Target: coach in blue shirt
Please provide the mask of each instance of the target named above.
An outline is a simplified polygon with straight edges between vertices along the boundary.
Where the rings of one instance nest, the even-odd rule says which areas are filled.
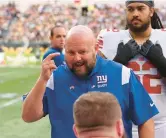
[[[121,106],[125,130],[128,136],[128,138],[132,138],[132,122],[137,125],[138,125],[140,138],[154,138],[154,123],[151,118],[159,112],[144,88],[131,70],[120,64],[116,63],[112,61],[106,60],[96,55],[97,49],[95,46],[95,38],[92,31],[87,27],[79,25],[72,28],[68,33],[66,40],[65,53],[65,57],[66,65],[60,66],[57,69],[54,63],[51,59],[59,54],[55,53],[51,54],[43,61],[42,66],[42,70],[39,78],[35,85],[27,96],[23,104],[22,118],[26,122],[32,122],[36,121],[40,119],[48,114],[50,119],[51,127],[51,133],[52,138],[75,138],[72,128],[73,123],[72,108],[75,101],[80,95],[89,91],[104,91],[109,92],[114,94],[118,100]]]
[[[53,58],[54,62],[58,68],[59,64],[60,65],[64,64],[64,56],[63,51],[65,43],[66,31],[66,30],[63,26],[59,25],[57,25],[53,27],[50,32],[50,41],[51,45],[43,56],[43,61],[49,54],[58,52],[59,54],[59,55]]]

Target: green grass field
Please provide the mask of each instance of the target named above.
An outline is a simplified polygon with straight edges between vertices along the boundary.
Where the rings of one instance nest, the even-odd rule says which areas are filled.
[[[38,67],[9,67],[1,67],[0,70],[0,122],[0,138],[49,138],[50,136],[50,126],[49,122],[48,117],[46,117],[37,122],[33,123],[25,123],[21,118],[21,113],[22,103],[21,96],[26,93],[30,91],[30,90],[34,84],[38,77],[40,72],[40,68]],[[10,95],[7,97],[1,97],[3,96],[7,96],[8,92]],[[10,94],[14,94],[13,96]]]

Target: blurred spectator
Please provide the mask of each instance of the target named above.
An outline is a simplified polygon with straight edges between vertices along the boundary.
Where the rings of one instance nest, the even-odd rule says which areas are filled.
[[[7,34],[10,29],[10,25],[16,21],[14,20],[16,20],[19,13],[19,12],[16,7],[14,3],[8,3],[10,4],[0,6],[0,40],[3,38],[5,38]]]
[[[53,4],[46,4],[42,5],[42,4],[31,5],[28,9],[28,10],[23,13],[18,11],[18,10],[15,5],[16,4],[11,3],[7,5],[0,6],[0,40],[11,41],[21,41],[24,36],[25,36],[31,41],[49,41],[49,31],[54,25],[58,23],[58,22],[63,24],[66,29],[70,29],[73,26],[80,24],[88,25],[94,32],[97,35],[101,29],[108,28],[116,28],[121,29],[125,28],[125,16],[123,16],[125,13],[123,4],[118,4],[114,5],[108,4],[104,4],[98,3],[94,5],[90,5],[88,8],[88,12],[86,17],[81,17],[81,12],[78,6],[73,4],[64,4],[56,2]],[[165,28],[166,26],[166,8],[163,4],[161,5],[160,5],[158,13],[161,19],[164,26]]]

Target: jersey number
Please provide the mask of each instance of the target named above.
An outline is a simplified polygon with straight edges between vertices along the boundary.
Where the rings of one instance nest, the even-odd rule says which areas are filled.
[[[161,79],[161,77],[159,73],[158,74],[158,70],[156,75],[149,74],[141,75],[139,76],[138,74],[138,77],[141,82],[145,88],[148,92],[150,94],[161,94],[161,84],[156,84],[155,86],[151,86],[151,80],[154,79],[159,79],[157,80]],[[133,61],[131,62],[129,62],[128,67],[133,69],[133,71],[139,71],[141,70],[141,66],[142,66],[142,71],[148,71],[153,68],[155,67],[148,61],[147,61],[142,65],[139,65],[137,62]],[[142,75],[142,79],[140,78]]]

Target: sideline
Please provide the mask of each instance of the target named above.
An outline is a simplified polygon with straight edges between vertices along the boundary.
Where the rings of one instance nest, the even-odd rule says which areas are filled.
[[[13,105],[18,102],[22,100],[22,98],[20,97],[18,97],[5,103],[1,105],[0,104],[0,109],[2,109],[9,106]]]

